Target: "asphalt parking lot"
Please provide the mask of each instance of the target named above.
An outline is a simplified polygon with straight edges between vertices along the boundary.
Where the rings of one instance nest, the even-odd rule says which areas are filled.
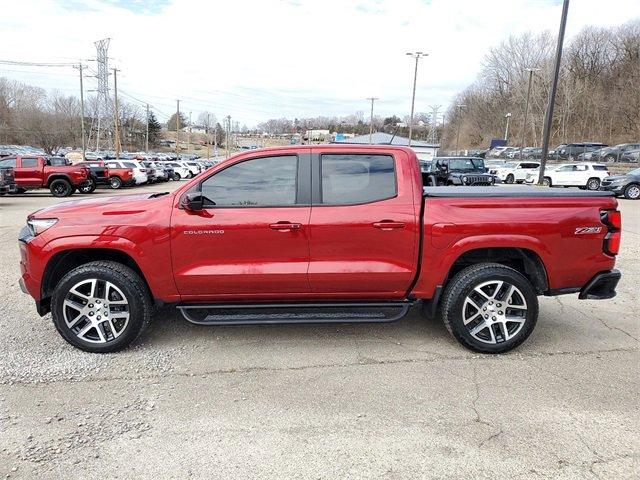
[[[640,463],[639,366],[640,202],[619,200],[623,216],[623,246],[617,263],[623,274],[615,300],[603,302],[577,300],[577,295],[541,299],[540,320],[531,338],[516,351],[500,356],[478,355],[461,348],[440,323],[424,321],[416,312],[395,324],[375,325],[232,327],[203,327],[189,324],[172,309],[162,310],[143,339],[124,352],[105,355],[86,354],[65,343],[55,330],[48,315],[40,319],[30,298],[20,292],[17,235],[29,212],[60,201],[43,192],[0,198],[0,476],[14,478],[368,478],[637,478]],[[92,197],[141,192],[141,188],[120,191],[98,190]],[[163,191],[177,187],[173,182],[144,188],[149,191]]]

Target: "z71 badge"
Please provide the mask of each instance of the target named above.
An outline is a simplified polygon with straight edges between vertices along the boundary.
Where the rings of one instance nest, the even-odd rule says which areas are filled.
[[[602,231],[602,227],[597,226],[599,227],[582,227],[576,228],[574,233],[577,235],[582,234],[596,234],[601,232]]]

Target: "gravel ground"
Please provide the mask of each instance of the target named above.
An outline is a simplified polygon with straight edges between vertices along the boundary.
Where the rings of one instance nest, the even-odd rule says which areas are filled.
[[[640,202],[620,201],[623,218],[623,244],[618,266],[624,274],[614,301],[578,301],[576,295],[541,299],[540,319],[535,332],[519,350],[498,357],[473,354],[458,345],[439,322],[425,322],[415,312],[396,324],[380,325],[233,327],[201,327],[189,324],[170,308],[158,313],[147,335],[132,348],[117,354],[91,355],[68,346],[56,333],[49,316],[38,318],[32,300],[19,290],[17,233],[29,212],[58,201],[45,192],[0,198],[0,322],[0,476],[10,478],[389,478],[638,478],[640,461],[639,412],[638,295],[640,280]],[[144,188],[159,192],[177,187],[173,182]],[[94,195],[111,195],[113,191],[99,190]]]

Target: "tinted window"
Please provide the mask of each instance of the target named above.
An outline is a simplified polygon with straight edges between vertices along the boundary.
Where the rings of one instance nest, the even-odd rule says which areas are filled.
[[[129,168],[139,168],[134,163],[130,162],[123,162],[124,167]]]
[[[561,172],[572,171],[576,168],[573,166],[569,165],[567,166],[563,166],[556,169],[556,171]]]
[[[449,170],[470,170],[483,169],[484,165],[483,161],[479,160],[471,159],[450,159],[449,162]]]
[[[296,201],[297,155],[258,158],[235,164],[206,179],[201,186],[205,206],[275,206],[294,205]]]
[[[0,161],[0,168],[16,167],[16,159],[14,158],[10,159],[7,159]]]
[[[396,188],[395,163],[392,156],[382,155],[352,155],[330,154],[321,156],[322,198],[322,203],[333,205],[367,203],[394,197],[397,192]]]
[[[603,171],[607,171],[607,167],[603,165],[593,165],[593,169],[596,170]]]
[[[38,163],[37,159],[33,158],[24,158],[23,157],[21,166],[24,168],[31,168],[36,167]]]

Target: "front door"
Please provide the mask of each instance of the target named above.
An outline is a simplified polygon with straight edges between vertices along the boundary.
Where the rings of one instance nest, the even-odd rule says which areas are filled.
[[[30,157],[22,157],[19,161],[19,168],[16,169],[15,176],[19,179],[22,186],[31,187],[38,187],[42,185],[42,175],[43,167],[39,164],[38,158]]]
[[[310,251],[309,282],[314,293],[333,297],[374,298],[403,298],[413,281],[417,267],[419,240],[419,220],[422,191],[414,192],[413,185],[420,185],[420,175],[417,160],[413,166],[406,152],[395,150],[371,153],[340,153],[333,149],[319,147],[313,157],[313,203],[310,225]]]
[[[232,164],[205,177],[192,191],[201,191],[204,209],[194,212],[175,207],[172,214],[172,259],[177,288],[185,300],[225,299],[252,300],[263,298],[292,298],[310,291],[307,275],[309,260],[310,172],[310,154],[281,150],[268,156],[247,154]]]

